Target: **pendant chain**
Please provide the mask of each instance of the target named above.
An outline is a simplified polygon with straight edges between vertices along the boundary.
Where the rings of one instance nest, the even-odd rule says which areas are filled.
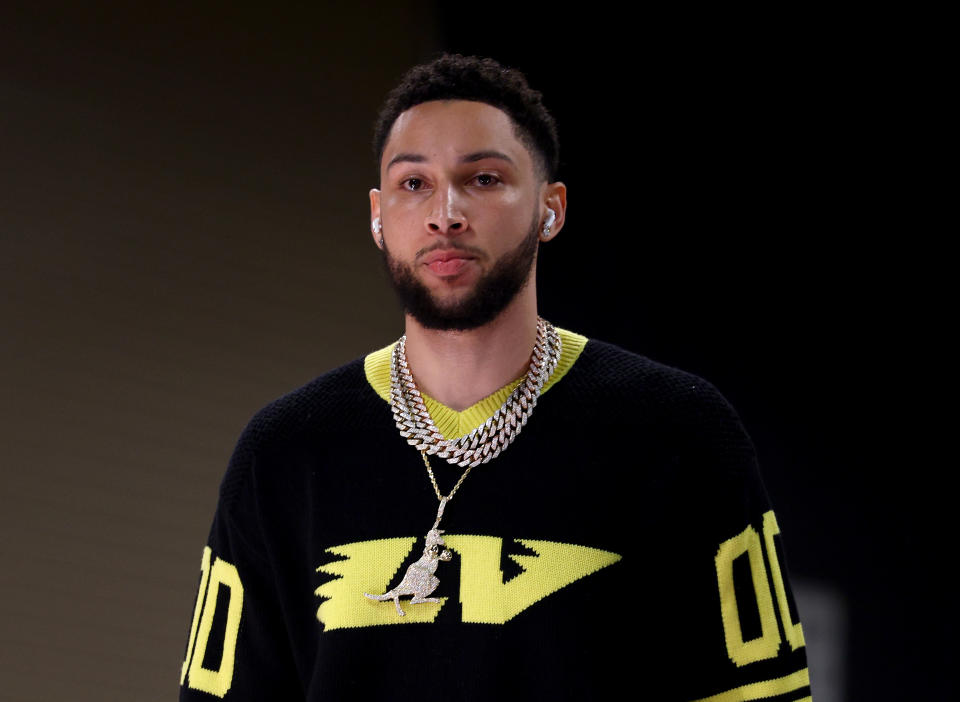
[[[430,464],[426,451],[421,451],[421,455],[425,465],[432,485],[436,495],[441,502],[447,501],[451,500],[454,495],[469,473],[472,467],[468,466],[463,473],[453,488],[448,495],[444,497],[440,491]]]

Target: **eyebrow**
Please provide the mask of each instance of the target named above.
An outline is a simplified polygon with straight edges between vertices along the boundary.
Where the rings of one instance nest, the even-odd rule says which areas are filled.
[[[487,159],[499,159],[515,165],[513,160],[505,153],[494,150],[485,150],[465,155],[459,159],[461,163],[471,163]],[[401,162],[414,163],[423,163],[428,160],[424,155],[413,153],[399,153],[392,158],[387,165],[386,169],[389,170],[394,165]]]
[[[387,170],[397,163],[402,162],[421,163],[427,160],[425,156],[412,153],[399,153],[393,157],[387,165]]]
[[[466,155],[460,159],[462,163],[470,163],[487,159],[498,159],[506,161],[511,164],[515,162],[507,155],[505,153],[493,150],[486,150]]]

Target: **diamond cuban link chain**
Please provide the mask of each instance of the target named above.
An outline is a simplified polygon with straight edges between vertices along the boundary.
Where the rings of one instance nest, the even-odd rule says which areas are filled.
[[[519,434],[533,410],[544,385],[557,366],[562,348],[560,338],[553,325],[538,317],[537,339],[526,375],[504,402],[486,421],[469,433],[457,439],[445,439],[435,425],[415,384],[405,357],[405,335],[396,343],[391,359],[391,402],[394,419],[402,437],[424,455],[435,455],[461,467],[471,468],[496,458]],[[453,491],[461,484],[462,477]]]

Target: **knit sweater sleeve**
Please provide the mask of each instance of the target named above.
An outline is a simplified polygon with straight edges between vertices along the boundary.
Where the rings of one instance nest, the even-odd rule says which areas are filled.
[[[240,438],[220,487],[218,502],[207,544],[203,550],[199,585],[181,676],[180,701],[208,701],[219,698],[229,701],[276,699],[293,700],[303,698],[284,617],[282,599],[276,585],[273,566],[260,529],[260,511],[255,490],[258,447],[268,429],[269,413],[262,411],[251,422]]]
[[[754,446],[735,410],[712,385],[691,375],[678,399],[683,435],[688,437],[683,450],[687,476],[694,478],[695,485],[690,491],[690,518],[682,532],[696,565],[690,577],[700,583],[698,602],[690,606],[707,624],[700,641],[690,643],[690,651],[713,673],[698,676],[692,687],[692,699],[733,700],[773,697],[788,700],[810,699],[803,633],[789,582],[780,530],[760,474]]]

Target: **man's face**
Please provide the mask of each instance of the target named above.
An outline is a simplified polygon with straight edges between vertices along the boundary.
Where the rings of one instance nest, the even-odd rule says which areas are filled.
[[[384,257],[394,286],[406,310],[425,327],[437,329],[472,329],[493,320],[516,296],[528,281],[535,264],[545,185],[537,175],[532,156],[516,136],[511,121],[503,111],[484,103],[465,101],[431,101],[416,106],[401,114],[392,128],[381,163],[381,191],[371,191],[372,215],[381,219]]]

